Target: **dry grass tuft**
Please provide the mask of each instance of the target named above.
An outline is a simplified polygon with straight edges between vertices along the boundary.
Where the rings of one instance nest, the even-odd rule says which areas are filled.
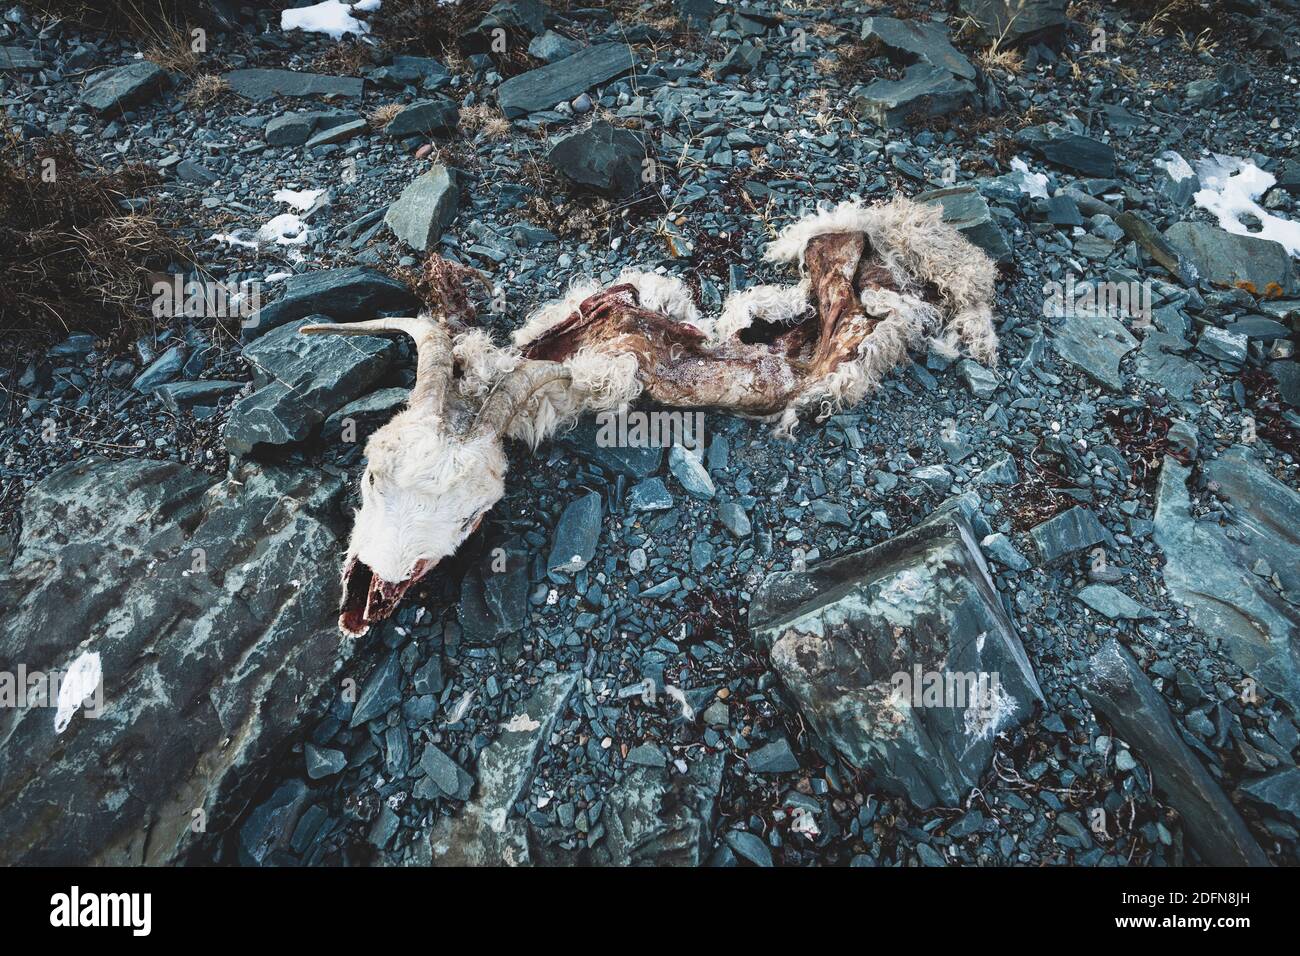
[[[1017,75],[1023,70],[1024,58],[1020,51],[1012,48],[1001,48],[996,41],[986,50],[982,51],[978,56],[979,63],[987,71],[1000,71],[1013,75]]]
[[[509,136],[512,128],[510,122],[498,108],[485,103],[478,103],[460,110],[459,125],[467,133],[480,135],[485,139],[492,140],[503,139]]]
[[[74,330],[108,333],[140,329],[150,320],[146,302],[151,272],[189,258],[181,245],[164,231],[147,207],[124,209],[121,200],[138,200],[144,189],[160,180],[157,171],[136,163],[113,171],[85,167],[69,137],[57,136],[23,142],[8,125],[0,127],[0,267],[6,279],[0,286],[0,314],[5,318],[0,333],[47,340]]]
[[[367,121],[373,128],[381,129],[389,124],[404,108],[402,104],[390,103],[378,107],[368,114]]]
[[[356,41],[344,41],[332,45],[311,61],[311,71],[337,75],[359,76],[362,70],[372,65],[371,56],[372,48],[364,43]]]
[[[223,78],[215,74],[204,74],[196,76],[184,95],[186,106],[192,110],[203,109],[211,105],[219,99],[229,91],[229,86]]]

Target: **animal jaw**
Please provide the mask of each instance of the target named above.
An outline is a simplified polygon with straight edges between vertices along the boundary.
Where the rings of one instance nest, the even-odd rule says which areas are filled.
[[[777,431],[789,435],[802,413],[821,419],[859,401],[928,336],[950,353],[959,342],[976,358],[993,365],[997,343],[992,322],[994,264],[940,218],[940,210],[897,199],[872,208],[848,203],[797,222],[782,233],[767,252],[771,260],[798,263],[804,275],[795,286],[757,286],[730,297],[717,318],[700,316],[684,283],[672,277],[630,270],[604,289],[591,281],[577,282],[566,297],[539,309],[514,336],[514,347],[499,347],[481,330],[455,327],[470,309],[459,290],[434,295],[445,315],[305,326],[303,334],[406,334],[417,343],[417,376],[407,407],[370,438],[357,515],[343,571],[339,625],[344,634],[360,635],[392,614],[413,586],[465,542],[504,493],[506,438],[522,439],[533,447],[586,412],[615,409],[645,393],[663,406],[712,409],[779,422]],[[427,270],[435,285],[459,281],[468,271],[432,255]],[[462,303],[448,322],[446,303]]]
[[[376,577],[369,567],[354,557],[349,557],[345,563],[342,575],[342,599],[339,617],[339,629],[349,637],[360,637],[367,633],[370,627],[391,615],[409,590],[413,586],[432,569],[433,565],[425,561],[419,561],[408,578],[397,582],[388,582]]]

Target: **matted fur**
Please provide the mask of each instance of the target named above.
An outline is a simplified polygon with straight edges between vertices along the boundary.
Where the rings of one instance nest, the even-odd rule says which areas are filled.
[[[719,343],[733,339],[743,330],[750,327],[756,318],[776,324],[787,324],[809,311],[808,282],[803,280],[792,286],[760,285],[730,293],[724,301],[720,314],[710,322],[705,322],[703,327],[712,342]]]
[[[948,316],[947,323],[974,358],[990,366],[997,363],[997,337],[994,329],[991,305],[995,293],[996,266],[982,251],[964,238],[956,228],[942,221],[942,209],[938,205],[918,204],[902,196],[870,207],[850,201],[815,213],[785,228],[769,246],[763,257],[769,261],[802,264],[808,242],[817,236],[842,232],[865,232],[874,253],[903,289],[914,289],[925,283],[933,283],[942,297]]]

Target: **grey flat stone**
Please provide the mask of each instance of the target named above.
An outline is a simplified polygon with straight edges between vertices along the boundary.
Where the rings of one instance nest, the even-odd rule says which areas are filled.
[[[1110,536],[1092,511],[1082,506],[1077,505],[1033,527],[1029,533],[1034,542],[1041,566],[1049,567],[1070,559],[1091,548],[1109,540]]]
[[[1169,227],[1163,235],[1166,240],[1195,265],[1199,275],[1210,282],[1227,286],[1248,283],[1263,295],[1271,283],[1276,283],[1279,295],[1292,296],[1300,294],[1300,283],[1292,259],[1280,243],[1252,236],[1237,235],[1204,222],[1179,222]]]
[[[249,99],[260,102],[280,96],[291,97],[317,96],[321,97],[358,98],[363,94],[364,81],[359,78],[327,75],[289,70],[253,68],[238,70],[226,73],[222,77],[234,92]]]
[[[1076,596],[1082,603],[1112,620],[1137,620],[1158,618],[1155,612],[1135,601],[1118,589],[1110,585],[1095,583],[1086,586],[1080,590]]]
[[[908,797],[918,806],[954,805],[981,780],[992,756],[995,735],[1027,719],[1042,695],[1026,655],[1006,614],[970,527],[960,508],[949,508],[886,543],[829,560],[803,570],[773,573],[760,585],[750,606],[750,628],[755,645],[765,653],[805,721],[853,768],[873,770],[880,787]],[[936,701],[925,698],[919,685],[910,693],[899,680],[910,683],[915,670],[940,674],[939,683],[953,686],[954,694]],[[982,674],[987,695],[983,700],[966,678]]]
[[[1232,659],[1257,683],[1300,710],[1300,564],[1300,494],[1277,481],[1244,450],[1236,447],[1205,466],[1204,474],[1236,511],[1230,535],[1218,523],[1194,518],[1186,484],[1191,470],[1171,458],[1164,459],[1157,491],[1153,538],[1167,556],[1163,576],[1173,598],[1186,606],[1193,624],[1204,633],[1224,642]],[[1252,570],[1261,559],[1269,565],[1281,586]]]
[[[919,20],[901,20],[890,17],[872,16],[863,21],[860,36],[869,50],[881,49],[893,58],[899,58],[909,63],[921,60],[967,80],[974,80],[977,74],[973,64],[951,44],[947,28],[933,21]]]
[[[443,232],[456,216],[460,203],[460,192],[454,174],[446,167],[439,163],[414,180],[390,206],[384,219],[397,238],[416,250],[425,251],[435,248]]]
[[[498,102],[507,117],[514,118],[533,112],[552,109],[559,103],[568,101],[599,84],[604,83],[631,70],[635,62],[631,49],[622,43],[605,43],[588,47],[568,57],[506,80],[497,89]]]
[[[916,119],[946,115],[972,102],[976,89],[971,82],[955,76],[946,70],[926,63],[919,62],[907,68],[900,80],[876,80],[856,92],[855,101],[866,117],[882,127],[898,127]]]
[[[1105,315],[1084,315],[1076,314],[1066,318],[1063,325],[1057,329],[1052,343],[1063,359],[1082,370],[1089,378],[1113,391],[1121,391],[1124,385],[1124,378],[1120,370],[1120,362],[1125,355],[1137,347],[1138,342],[1122,323]]]
[[[142,60],[123,66],[107,70],[94,76],[84,90],[81,97],[82,104],[100,114],[122,111],[151,98],[171,82],[168,73],[156,64],[146,60]]]
[[[570,501],[557,523],[547,570],[575,573],[585,567],[594,556],[601,530],[603,506],[601,496],[594,491]]]

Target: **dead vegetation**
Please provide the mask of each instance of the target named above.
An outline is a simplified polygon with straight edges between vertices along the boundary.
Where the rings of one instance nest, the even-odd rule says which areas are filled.
[[[192,31],[207,29],[211,24],[211,12],[204,0],[118,0],[114,3],[93,2],[89,0],[30,0],[28,6],[40,17],[70,21],[84,28],[100,30],[110,34],[125,34],[135,38],[144,57],[168,70],[190,76],[199,74],[207,37]]]
[[[22,141],[8,125],[0,126],[0,265],[6,280],[0,284],[0,335],[47,340],[78,330],[108,334],[140,328],[150,317],[145,304],[151,272],[188,258],[182,246],[155,220],[147,202],[141,205],[142,192],[160,178],[156,171],[137,163],[109,171],[86,165],[67,136]]]
[[[336,75],[359,76],[362,70],[372,65],[372,48],[364,43],[353,40],[347,40],[332,45],[312,60],[310,69],[314,72]]]
[[[204,109],[217,101],[229,91],[229,87],[226,81],[219,75],[208,73],[196,76],[184,94],[184,99],[187,107],[192,110]]]
[[[487,103],[480,102],[462,109],[459,114],[459,126],[465,132],[472,135],[478,135],[487,140],[505,139],[510,134],[511,124],[500,109]]]
[[[387,126],[404,108],[401,103],[390,103],[379,106],[367,115],[367,121],[374,129],[381,129]]]

